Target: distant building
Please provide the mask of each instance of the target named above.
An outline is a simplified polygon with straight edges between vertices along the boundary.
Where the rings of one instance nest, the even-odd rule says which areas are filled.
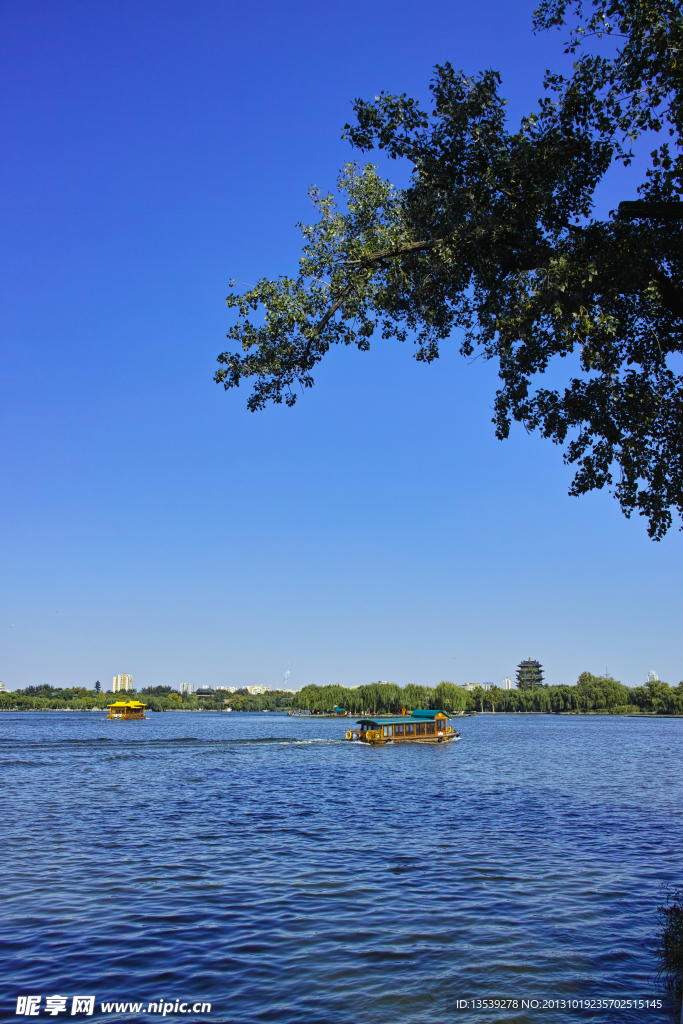
[[[544,686],[543,679],[543,671],[541,663],[530,658],[518,664],[518,670],[516,674],[517,685],[518,689],[530,689],[541,688]]]
[[[502,686],[502,690],[509,690],[513,688],[512,680],[506,677],[503,679]]]
[[[225,686],[217,686],[216,689],[218,691],[228,692],[232,694],[236,692],[237,687]]]
[[[113,677],[113,684],[112,691],[115,693],[121,691],[133,691],[133,676],[125,673],[124,674],[120,674]]]
[[[194,693],[194,685],[189,683],[180,683],[178,689],[181,694],[190,694]]]
[[[469,692],[479,689],[486,691],[490,690],[495,684],[489,682],[474,684],[476,683],[470,683],[464,684],[463,689]]]
[[[1,680],[0,682],[0,692],[6,692],[6,689],[3,682]]]
[[[489,682],[485,682],[481,684],[480,684],[482,689],[485,691],[489,691],[491,688],[495,686],[495,683]]]
[[[197,689],[195,695],[198,697],[209,697],[215,695],[215,691],[210,687],[201,687]]]
[[[250,695],[259,695],[271,692],[270,691],[270,686],[256,685],[254,686],[249,686],[245,687]]]
[[[660,681],[658,675],[652,668],[647,675],[646,682],[655,682]]]

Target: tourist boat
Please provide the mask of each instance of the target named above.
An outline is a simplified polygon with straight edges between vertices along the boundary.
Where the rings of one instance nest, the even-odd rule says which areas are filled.
[[[460,739],[460,734],[451,726],[451,717],[441,710],[417,710],[394,717],[368,717],[357,720],[360,728],[347,730],[346,739],[350,741],[358,741],[374,745],[391,743],[420,742],[442,743]]]
[[[106,706],[109,708],[108,718],[113,719],[133,720],[134,719],[145,719],[144,709],[148,706],[137,701],[122,702],[124,701],[118,701]]]

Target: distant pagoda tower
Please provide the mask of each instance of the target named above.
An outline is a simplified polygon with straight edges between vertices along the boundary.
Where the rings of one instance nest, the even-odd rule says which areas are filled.
[[[544,687],[542,666],[538,661],[529,659],[521,662],[518,666],[516,675],[517,689],[532,689]]]

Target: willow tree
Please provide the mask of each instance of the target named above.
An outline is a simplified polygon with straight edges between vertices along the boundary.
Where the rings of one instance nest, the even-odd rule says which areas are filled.
[[[332,194],[310,192],[320,219],[303,229],[304,243],[298,276],[258,281],[254,288],[227,298],[239,317],[227,336],[240,348],[220,354],[216,380],[228,388],[253,382],[247,406],[256,411],[270,402],[294,405],[298,392],[314,385],[313,370],[334,344],[368,350],[372,335],[414,342],[417,361],[433,362],[445,342],[455,335],[466,358],[476,352],[497,363],[500,380],[493,420],[497,437],[505,439],[514,420],[563,447],[565,461],[576,466],[571,495],[609,487],[628,517],[635,510],[647,518],[649,536],[660,540],[672,523],[672,509],[683,513],[683,382],[674,360],[683,352],[683,275],[680,226],[683,35],[683,20],[678,0],[543,0],[533,18],[536,31],[564,26],[575,61],[571,76],[547,73],[539,106],[512,131],[507,122],[499,75],[491,70],[469,77],[447,64],[435,68],[429,108],[404,95],[382,94],[371,102],[355,100],[353,123],[345,126],[345,137],[364,153],[376,147],[413,167],[409,186],[401,190],[381,178],[373,165],[347,164],[338,181],[341,206]],[[653,153],[638,192],[647,205],[632,204],[628,216],[593,217],[594,192],[614,162],[629,164],[633,142],[645,132],[663,132],[667,138]],[[545,387],[544,372],[566,359],[563,386]],[[614,36],[613,56],[599,55],[596,38]]]
[[[434,704],[436,708],[447,711],[463,711],[467,707],[468,701],[468,694],[466,690],[448,681],[441,681],[435,689],[434,694]]]
[[[416,684],[407,684],[402,690],[402,698],[403,704],[408,710],[423,709],[428,709],[433,707],[434,697],[434,689],[424,686]]]

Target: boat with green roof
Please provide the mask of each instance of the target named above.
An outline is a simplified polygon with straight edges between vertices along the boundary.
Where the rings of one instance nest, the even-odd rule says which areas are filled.
[[[400,716],[390,717],[385,716],[367,717],[356,720],[359,728],[347,730],[346,740],[376,745],[411,742],[434,743],[450,742],[460,739],[460,734],[454,729],[450,716],[441,710],[426,710],[418,709],[409,713],[405,710]]]

